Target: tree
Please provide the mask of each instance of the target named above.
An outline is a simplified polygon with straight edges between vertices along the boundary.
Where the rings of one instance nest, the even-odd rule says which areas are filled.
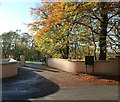
[[[14,32],[15,31],[10,31],[2,34],[1,36],[2,40],[2,57],[4,58],[8,58],[10,54],[11,55],[14,55],[15,59],[19,60],[20,55],[24,55],[26,59],[27,60],[32,60],[30,59],[35,60],[41,59],[40,56],[41,58],[41,54],[40,52],[35,50],[35,47],[34,40],[30,34],[26,33],[24,33],[20,34],[21,31],[17,30]]]
[[[7,58],[11,52],[11,49],[12,51],[14,46],[13,42],[14,36],[18,34],[14,32],[9,31],[11,32],[5,33],[3,33],[2,36],[2,51],[3,49],[2,53],[4,58]]]
[[[33,24],[29,24],[34,31],[38,31],[36,35],[35,34],[36,43],[39,47],[40,50],[45,48],[46,46],[46,52],[47,50],[51,52],[51,51],[48,46],[55,49],[56,52],[56,48],[60,50],[60,53],[64,52],[65,53],[63,54],[68,56],[64,58],[68,58],[70,47],[69,47],[72,41],[70,40],[72,36],[69,35],[73,35],[73,30],[75,34],[79,34],[76,36],[81,38],[74,42],[76,42],[75,47],[78,43],[79,46],[78,42],[83,43],[85,43],[81,45],[84,45],[86,42],[87,40],[88,45],[94,44],[93,45],[95,49],[94,51],[94,55],[95,55],[97,43],[99,43],[100,52],[99,59],[102,60],[106,60],[107,46],[108,45],[107,38],[108,37],[113,40],[116,36],[112,37],[112,38],[109,36],[113,31],[115,29],[116,25],[119,20],[118,16],[119,12],[119,3],[115,2],[78,2],[53,2],[49,3],[44,3],[42,7],[33,9],[33,7],[31,13],[35,16],[36,20]],[[46,43],[44,43],[46,39],[50,42],[50,38],[52,42]],[[85,40],[82,40],[85,38],[81,36],[86,36]],[[43,40],[43,43],[39,43],[42,41]],[[62,43],[62,39],[64,39],[63,41]],[[38,40],[41,39],[43,39],[42,40]],[[66,50],[66,51],[64,50],[65,48]],[[91,38],[92,40],[89,39]],[[96,36],[96,40],[95,38]],[[44,48],[43,46],[44,44]],[[63,47],[64,45],[64,49]]]

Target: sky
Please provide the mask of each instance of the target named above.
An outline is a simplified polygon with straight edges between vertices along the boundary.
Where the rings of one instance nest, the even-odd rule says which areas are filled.
[[[5,32],[9,32],[10,30],[15,31],[18,29],[19,30],[21,30],[21,32],[26,32],[31,33],[27,30],[30,29],[23,23],[29,23],[33,21],[34,21],[32,16],[30,14],[30,9],[31,11],[30,7],[37,7],[37,6],[42,4],[39,2],[40,3],[36,2],[29,2],[25,1],[27,2],[16,1],[18,2],[14,1],[6,1],[8,0],[2,1],[0,0],[0,34],[4,33]]]

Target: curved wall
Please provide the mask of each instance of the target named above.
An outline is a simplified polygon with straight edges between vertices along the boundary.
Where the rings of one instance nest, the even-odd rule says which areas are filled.
[[[18,74],[17,63],[18,62],[4,62],[0,63],[1,65],[2,63],[2,78],[6,78],[14,76]]]

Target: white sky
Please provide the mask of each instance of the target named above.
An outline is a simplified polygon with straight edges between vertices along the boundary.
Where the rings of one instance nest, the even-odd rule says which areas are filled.
[[[29,34],[28,30],[29,28],[23,23],[28,23],[33,21],[33,17],[30,14],[30,9],[31,11],[30,7],[37,7],[35,6],[39,4],[35,2],[1,2],[0,5],[0,34],[4,33],[5,32],[9,32],[10,30],[14,31],[18,30],[17,29],[22,31],[23,32],[28,32]]]

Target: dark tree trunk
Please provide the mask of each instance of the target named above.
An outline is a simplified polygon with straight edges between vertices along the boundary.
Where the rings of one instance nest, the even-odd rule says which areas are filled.
[[[69,55],[69,45],[67,43],[66,50],[66,59],[68,59]],[[68,41],[68,43],[69,43],[69,42]]]
[[[6,53],[4,48],[2,48],[3,51],[2,52],[4,56],[4,58],[7,58],[7,53]]]
[[[67,46],[63,49],[59,49],[59,50],[61,54],[63,59],[68,59],[69,53],[69,46],[65,45]]]
[[[101,15],[101,28],[100,41],[100,45],[99,43],[100,49],[100,53],[99,60],[106,60],[106,51],[107,53],[106,46],[106,41],[107,31],[108,19],[107,12],[104,11],[106,11],[105,8],[106,2],[101,2],[101,12],[102,10]]]
[[[75,52],[74,59],[76,59],[76,55],[77,51],[76,52],[77,48],[77,43],[75,43]]]
[[[88,44],[88,56],[90,56],[90,48]]]
[[[69,38],[68,40],[69,36],[69,32],[67,35],[67,40],[66,47],[64,49],[64,59],[68,59],[69,57]]]
[[[96,45],[94,41],[94,46],[95,50],[94,48],[94,54],[95,60],[97,60],[96,51]]]
[[[63,53],[64,51],[63,59],[68,59],[69,55],[69,44],[68,46],[69,41],[68,43],[67,41],[66,48],[62,50],[64,50]]]

